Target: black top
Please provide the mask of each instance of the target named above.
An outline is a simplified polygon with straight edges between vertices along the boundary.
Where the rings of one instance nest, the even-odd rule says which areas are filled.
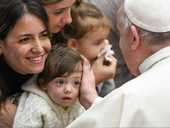
[[[7,88],[10,92],[10,95],[12,95],[16,93],[21,92],[21,87],[23,83],[24,83],[34,75],[32,74],[23,75],[16,72],[7,65],[4,60],[2,56],[0,56],[0,73],[5,84],[6,84]]]

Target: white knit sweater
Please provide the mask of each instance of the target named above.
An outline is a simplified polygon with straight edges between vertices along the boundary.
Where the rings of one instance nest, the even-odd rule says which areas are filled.
[[[27,128],[38,128],[42,127],[51,128],[64,128],[74,120],[82,113],[86,110],[79,104],[78,100],[65,110],[60,106],[52,101],[45,92],[44,92],[37,86],[35,80],[34,81],[35,77],[34,78],[30,80],[25,84],[22,87],[23,91],[24,89],[25,91],[21,96],[19,100],[19,104],[18,107],[14,120],[13,128],[18,128],[22,127]]]

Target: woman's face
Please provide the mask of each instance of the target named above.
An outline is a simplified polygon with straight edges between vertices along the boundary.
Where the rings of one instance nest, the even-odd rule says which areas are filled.
[[[60,2],[44,6],[45,9],[49,17],[50,27],[50,32],[53,33],[58,33],[66,24],[70,24],[72,21],[71,15],[70,10],[71,12],[71,7],[75,2],[75,0],[63,0]]]
[[[0,41],[0,48],[2,51],[2,53],[7,64],[14,70],[19,73],[24,74],[34,74],[42,72],[44,68],[45,61],[51,48],[51,44],[48,35],[44,24],[42,20],[36,16],[28,13],[25,13],[16,23],[16,24],[8,34],[6,39],[2,41]]]

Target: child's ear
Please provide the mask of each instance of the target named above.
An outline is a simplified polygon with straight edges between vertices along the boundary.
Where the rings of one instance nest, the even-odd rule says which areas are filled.
[[[71,38],[70,38],[67,43],[67,46],[75,51],[77,51],[77,41],[75,39]]]
[[[48,90],[47,89],[45,85],[40,85],[40,88],[44,91]]]
[[[41,84],[45,81],[42,79],[37,80],[39,81],[39,88],[40,86],[41,90],[46,91],[47,90],[46,85]]]

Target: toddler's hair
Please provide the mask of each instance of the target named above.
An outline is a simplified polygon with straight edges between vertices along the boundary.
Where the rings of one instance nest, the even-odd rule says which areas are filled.
[[[61,43],[54,45],[51,50],[46,60],[45,66],[43,72],[41,72],[38,76],[38,77],[37,81],[39,86],[41,85],[45,85],[52,80],[57,77],[60,77],[66,74],[68,75],[74,72],[78,71],[82,71],[82,68],[79,67],[82,65],[83,60],[78,52],[74,51],[68,47],[67,48],[66,44],[59,44]]]
[[[81,1],[77,1],[72,7],[71,13],[72,19],[72,23],[68,25],[67,25],[63,28],[58,36],[59,36],[59,38],[58,42],[63,42],[67,43],[67,40],[71,38],[77,39],[81,39],[82,38],[90,32],[92,32],[97,30],[100,28],[108,29],[109,32],[111,28],[111,23],[107,16],[102,12],[94,5],[90,3],[83,2],[80,0]]]

